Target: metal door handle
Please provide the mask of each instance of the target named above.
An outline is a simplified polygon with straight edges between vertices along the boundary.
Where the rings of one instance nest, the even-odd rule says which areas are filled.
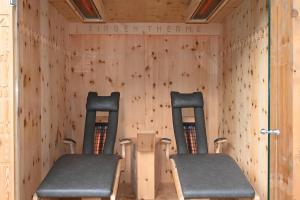
[[[260,132],[262,135],[276,135],[276,136],[280,135],[280,130],[278,129],[269,130],[265,129],[261,129]]]

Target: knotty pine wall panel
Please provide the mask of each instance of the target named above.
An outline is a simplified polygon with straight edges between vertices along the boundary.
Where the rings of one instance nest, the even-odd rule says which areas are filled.
[[[66,26],[66,22],[47,1],[31,0],[32,1],[23,0],[18,3],[18,9],[19,55],[19,107],[18,111],[19,123],[19,141],[18,148],[19,152],[18,165],[20,172],[19,189],[20,199],[25,200],[30,200],[34,192],[54,162],[64,151],[62,141],[65,131],[65,81],[66,51],[65,46]]]
[[[241,6],[226,18],[224,22],[224,37],[223,62],[224,71],[223,80],[223,107],[222,132],[223,136],[228,138],[229,142],[226,151],[236,160],[255,188],[262,199],[267,199],[267,179],[268,166],[267,153],[268,149],[267,142],[267,136],[260,135],[260,128],[268,128],[268,6],[266,0],[261,0],[257,1],[244,1]]]
[[[14,195],[14,181],[15,177],[14,148],[15,131],[14,124],[15,126],[14,109],[14,86],[13,81],[14,77],[13,54],[13,10],[10,6],[6,0],[0,0],[0,68],[0,200],[13,200],[15,196]]]
[[[299,102],[300,96],[300,56],[299,58],[300,52],[300,18],[299,14],[298,15],[293,18],[293,73],[294,71],[293,80],[293,195],[293,199],[300,199],[300,192],[298,188],[300,187],[300,134],[299,129],[300,131],[300,125],[298,121],[299,120],[300,106]],[[298,13],[300,12],[300,1],[294,0],[293,3],[293,7]]]
[[[271,4],[271,60],[270,83],[271,81],[270,116],[270,124],[271,128],[275,128],[280,130],[280,137],[270,137],[270,199],[292,199],[293,189],[293,167],[294,162],[292,158],[293,156],[293,132],[293,112],[297,112],[297,108],[293,109],[293,97],[294,99],[293,90],[298,87],[293,87],[293,30],[293,18],[291,18],[293,2],[292,0],[273,0]]]
[[[108,95],[113,91],[121,91],[118,137],[135,137],[139,130],[155,130],[158,137],[169,137],[173,138],[172,151],[176,151],[171,117],[170,90],[185,92],[202,91],[204,94],[207,129],[210,152],[214,151],[212,141],[218,136],[220,113],[219,104],[221,92],[221,83],[222,63],[220,63],[221,39],[217,36],[168,36],[134,35],[70,35],[70,55],[68,59],[66,76],[67,82],[67,99],[68,133],[78,141],[77,151],[81,150],[83,136],[86,98],[88,91],[95,91],[103,95]],[[163,183],[172,181],[167,164],[163,162],[161,171]],[[125,181],[129,181],[130,174],[127,169]],[[186,111],[184,115],[191,115],[191,111]]]

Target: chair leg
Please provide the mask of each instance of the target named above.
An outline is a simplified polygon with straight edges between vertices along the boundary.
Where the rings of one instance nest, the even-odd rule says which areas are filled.
[[[116,200],[116,197],[112,195],[110,198],[110,200]]]
[[[175,160],[170,159],[172,172],[175,185],[176,191],[178,198],[178,200],[184,200],[184,197],[182,192],[181,185],[180,183],[178,174],[175,162],[173,161]]]
[[[120,159],[118,162],[118,164],[116,174],[114,182],[113,190],[111,196],[110,195],[110,200],[116,200],[117,193],[118,189],[119,182],[121,171],[121,163],[122,163]]]
[[[39,198],[35,192],[32,199],[33,200],[39,200]]]
[[[260,200],[261,199],[256,190],[257,189],[254,189],[255,193],[255,195],[253,199],[254,200]]]
[[[258,194],[256,192],[255,194],[255,198],[254,196],[253,200],[260,200],[260,198]]]

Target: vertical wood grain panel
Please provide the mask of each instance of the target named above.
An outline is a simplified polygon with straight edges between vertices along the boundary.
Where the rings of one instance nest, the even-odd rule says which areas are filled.
[[[14,193],[15,164],[14,163],[14,134],[15,130],[14,105],[14,85],[13,83],[14,79],[13,44],[13,30],[14,26],[13,15],[14,11],[12,7],[9,6],[8,2],[4,0],[0,0],[0,68],[0,199],[7,200],[13,200],[15,196]]]
[[[65,119],[65,66],[66,52],[64,44],[65,42],[65,28],[66,22],[57,12],[54,8],[49,5],[47,1],[40,1],[36,0],[30,1],[23,0],[18,2],[19,42],[19,110],[18,114],[19,124],[19,136],[20,140],[19,149],[20,155],[19,159],[20,181],[20,199],[25,200],[30,200],[34,192],[58,156],[63,153],[62,139],[64,135],[65,131],[64,123]]]
[[[236,160],[258,193],[261,199],[267,199],[267,173],[268,167],[267,152],[268,148],[267,143],[267,136],[261,136],[259,132],[261,128],[266,128],[268,125],[268,31],[268,8],[266,0],[260,0],[256,1],[244,1],[234,12],[227,16],[224,22],[224,38],[223,42],[224,46],[223,61],[224,72],[223,81],[223,109],[222,134],[230,140],[226,151]]]
[[[292,0],[273,0],[271,3],[271,78],[271,116],[271,129],[278,129],[282,132],[279,137],[272,136],[270,142],[271,164],[271,175],[270,180],[271,186],[270,195],[271,193],[270,199],[278,200],[285,199],[292,199],[293,187],[293,141],[293,70],[292,61],[293,50],[292,43],[293,39],[292,32]]]
[[[218,74],[222,72],[222,66],[219,62],[219,48],[218,37],[204,36],[147,36],[146,45],[146,66],[151,70],[150,75],[146,97],[149,103],[146,103],[146,111],[148,118],[146,122],[147,129],[152,128],[157,132],[159,137],[168,137],[172,138],[171,153],[176,153],[176,147],[173,129],[170,96],[171,90],[182,92],[202,91],[204,96],[205,108],[205,118],[208,137],[209,151],[213,152],[213,141],[218,135],[218,116],[220,109],[217,102],[221,95],[220,91],[217,87],[218,79]],[[169,167],[166,162],[161,162],[162,172],[162,182],[169,182],[172,180]],[[193,115],[192,110],[187,110],[184,115],[189,116]]]
[[[300,190],[298,189],[300,186],[300,125],[299,121],[300,117],[300,105],[299,101],[300,97],[300,14],[299,16],[300,8],[300,1],[294,0],[293,3],[293,8],[298,12],[298,16],[293,17],[293,67],[294,71],[293,84],[293,196],[294,200],[300,199]]]

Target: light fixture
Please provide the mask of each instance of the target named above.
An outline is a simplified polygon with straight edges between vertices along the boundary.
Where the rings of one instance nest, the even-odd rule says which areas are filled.
[[[16,6],[16,0],[9,0],[10,5]]]
[[[100,14],[99,10],[100,4],[99,6],[100,2],[99,0],[67,0],[68,3],[75,12],[81,19],[84,22],[101,22],[103,21],[103,17]]]
[[[229,0],[200,0],[192,14],[187,21],[190,22],[208,23],[215,15],[228,1]]]

